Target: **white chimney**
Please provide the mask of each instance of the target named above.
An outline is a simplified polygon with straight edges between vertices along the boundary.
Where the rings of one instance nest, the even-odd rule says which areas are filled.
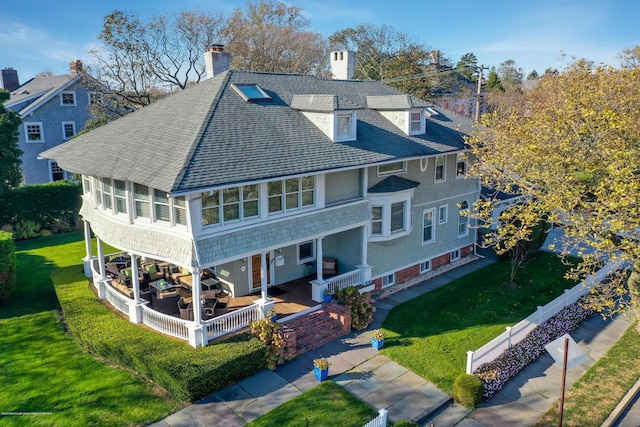
[[[230,69],[231,57],[229,53],[224,52],[224,45],[218,44],[211,45],[210,50],[204,53],[204,58],[207,78],[210,78]]]
[[[348,80],[353,79],[355,65],[356,53],[352,51],[340,51],[336,52],[331,52],[330,62],[333,79],[344,80]]]

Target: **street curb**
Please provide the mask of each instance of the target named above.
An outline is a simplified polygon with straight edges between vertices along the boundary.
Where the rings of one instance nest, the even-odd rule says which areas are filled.
[[[630,389],[624,397],[618,404],[614,409],[609,416],[603,423],[600,427],[609,427],[615,424],[618,420],[618,419],[626,409],[626,408],[631,401],[633,401],[640,391],[640,377],[636,382]]]

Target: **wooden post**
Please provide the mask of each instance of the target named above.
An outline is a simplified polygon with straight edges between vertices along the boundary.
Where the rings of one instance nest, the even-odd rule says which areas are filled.
[[[563,365],[562,378],[562,384],[560,404],[559,413],[559,427],[562,427],[563,421],[563,411],[565,391],[566,374],[567,368],[568,353],[569,343],[569,337],[565,338],[564,353],[563,357],[564,357]]]

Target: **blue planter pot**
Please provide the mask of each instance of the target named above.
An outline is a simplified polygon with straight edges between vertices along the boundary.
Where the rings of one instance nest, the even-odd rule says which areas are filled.
[[[328,368],[326,369],[319,369],[318,367],[314,366],[314,370],[315,378],[319,381],[321,382],[327,379],[328,377]]]
[[[270,316],[272,317],[270,318],[272,322],[276,322],[278,317],[276,316],[278,315],[272,315],[274,316]]]
[[[377,350],[379,350],[383,347],[384,343],[384,340],[379,340],[375,338],[372,338],[372,347]]]
[[[330,294],[325,294],[324,297],[324,302],[326,303],[330,303],[332,299],[332,295]]]

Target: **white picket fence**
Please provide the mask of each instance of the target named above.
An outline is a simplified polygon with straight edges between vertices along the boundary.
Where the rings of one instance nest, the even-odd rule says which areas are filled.
[[[560,312],[563,308],[576,302],[581,296],[585,295],[591,290],[593,286],[599,283],[610,273],[620,268],[623,268],[628,264],[619,262],[609,262],[601,269],[594,274],[588,277],[582,282],[571,289],[566,289],[563,294],[544,306],[538,306],[537,311],[515,325],[505,327],[506,331],[478,349],[474,351],[467,351],[467,360],[466,373],[471,374],[481,365],[492,361],[510,347],[523,339],[529,332],[542,323]]]
[[[387,423],[387,416],[388,412],[387,410],[383,408],[378,411],[379,415],[375,418],[363,426],[364,427],[386,427]]]

